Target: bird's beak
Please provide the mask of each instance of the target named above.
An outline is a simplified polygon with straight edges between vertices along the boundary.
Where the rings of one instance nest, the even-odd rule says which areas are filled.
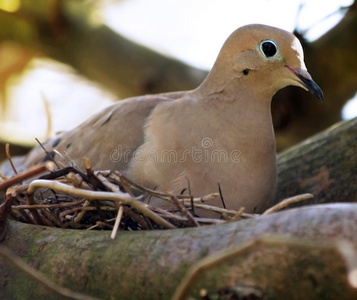
[[[287,65],[285,66],[298,77],[302,85],[310,92],[321,100],[322,103],[323,99],[323,93],[319,86],[315,83],[310,74],[305,70],[297,68],[293,68]]]

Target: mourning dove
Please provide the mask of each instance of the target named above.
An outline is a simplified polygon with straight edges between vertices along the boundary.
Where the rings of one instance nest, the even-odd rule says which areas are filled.
[[[308,73],[303,60],[303,51],[300,42],[293,34],[277,28],[256,24],[242,27],[233,32],[224,44],[212,69],[201,85],[192,91],[178,92],[141,96],[123,100],[99,112],[74,129],[60,134],[44,143],[44,147],[50,152],[55,149],[69,157],[82,168],[82,157],[88,157],[94,169],[105,169],[120,170],[133,181],[144,186],[177,194],[189,190],[193,196],[202,196],[218,191],[219,183],[225,204],[228,209],[238,209],[244,206],[246,213],[261,212],[272,204],[277,185],[275,140],[270,110],[271,99],[278,90],[290,85],[295,85],[309,91],[322,100],[324,94]],[[48,159],[42,148],[38,147],[27,155],[16,160],[17,168],[24,169]],[[217,199],[213,204],[221,206],[221,200]],[[54,159],[62,160],[57,153]]]

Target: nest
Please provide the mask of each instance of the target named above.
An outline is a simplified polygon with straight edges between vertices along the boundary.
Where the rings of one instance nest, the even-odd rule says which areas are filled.
[[[120,171],[103,170],[93,171],[88,160],[84,159],[85,173],[74,167],[59,168],[54,166],[54,162],[48,162],[44,165],[36,166],[11,178],[3,178],[0,184],[0,191],[6,191],[4,201],[0,208],[0,221],[8,217],[21,222],[46,226],[73,229],[107,229],[112,230],[112,238],[114,238],[118,230],[144,230],[180,228],[224,223],[257,216],[244,213],[244,208],[237,211],[209,205],[206,202],[219,197],[224,208],[224,200],[220,192],[197,198],[191,195],[175,195],[145,188],[128,179]],[[268,214],[280,209],[292,203],[311,198],[312,194],[304,194],[285,200],[263,214]],[[149,204],[152,198],[168,202],[170,209],[165,209]],[[197,210],[207,210],[214,213],[217,217],[213,218],[201,218],[196,215]],[[36,177],[45,172],[47,173],[25,184],[20,184],[25,180]]]
[[[50,171],[53,167],[53,163],[37,166],[4,181],[0,185],[0,190],[6,190],[6,203],[10,208],[9,213],[12,219],[23,222],[54,227],[77,229],[100,229],[141,230],[178,228],[221,223],[251,216],[243,213],[243,209],[239,211],[230,210],[208,205],[205,202],[221,196],[220,192],[197,198],[189,195],[175,195],[145,188],[131,181],[118,171],[103,170],[94,172],[86,161],[86,174],[74,167],[61,168],[54,171]],[[211,211],[216,213],[219,218],[199,218],[195,213],[198,209]],[[169,203],[169,209],[165,210],[150,204],[151,198],[158,198]],[[49,172],[26,184],[17,184],[44,171]]]

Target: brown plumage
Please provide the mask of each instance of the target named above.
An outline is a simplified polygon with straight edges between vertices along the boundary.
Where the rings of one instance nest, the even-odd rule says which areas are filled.
[[[60,134],[44,144],[48,151],[54,148],[61,152],[66,152],[72,160],[80,166],[82,157],[88,157],[94,169],[119,169],[131,179],[147,187],[179,193],[190,185],[193,196],[201,196],[217,191],[220,184],[227,208],[236,209],[244,206],[247,212],[260,212],[272,204],[277,182],[276,177],[275,140],[270,111],[271,99],[278,90],[289,85],[299,86],[311,92],[322,100],[322,92],[311,78],[304,65],[302,48],[297,38],[292,34],[276,28],[262,25],[249,25],[237,29],[225,42],[211,71],[202,84],[196,89],[191,91],[142,96],[123,100],[101,111],[73,130]],[[44,150],[36,148],[27,155],[16,160],[17,168],[24,169],[45,160]]]

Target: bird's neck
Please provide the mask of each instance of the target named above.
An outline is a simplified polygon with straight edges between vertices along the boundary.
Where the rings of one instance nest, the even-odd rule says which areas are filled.
[[[199,99],[204,105],[213,106],[218,110],[222,109],[227,113],[248,112],[243,115],[248,117],[250,112],[254,115],[260,116],[261,114],[270,117],[270,112],[271,100],[275,93],[275,91],[258,84],[254,84],[255,82],[249,78],[245,78],[241,75],[237,74],[232,74],[229,76],[221,76],[220,72],[212,72],[211,72],[204,81],[197,89],[192,92],[197,95],[193,98]],[[230,110],[226,108],[230,106]]]
[[[210,110],[212,114],[216,115],[216,119],[221,123],[223,131],[233,131],[237,142],[251,145],[251,147],[260,147],[257,151],[267,151],[266,148],[275,149],[275,142],[274,132],[272,127],[271,108],[271,100],[274,92],[260,90],[251,86],[249,81],[239,80],[242,78],[234,78],[228,81],[220,81],[220,77],[208,77],[206,81],[202,83],[200,87],[193,91],[199,97],[191,97],[197,99],[201,102],[200,107],[206,110]]]

